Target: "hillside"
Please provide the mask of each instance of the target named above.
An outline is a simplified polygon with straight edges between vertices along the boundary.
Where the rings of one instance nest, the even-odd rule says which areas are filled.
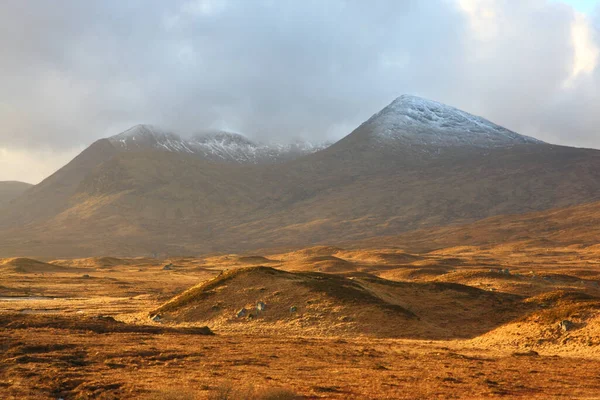
[[[5,275],[7,272],[26,273],[45,273],[61,271],[66,271],[67,269],[61,266],[46,263],[36,260],[24,258],[14,258],[10,259],[0,259],[0,269]]]
[[[438,149],[466,146],[480,148],[510,147],[521,144],[539,144],[544,143],[536,139],[518,134],[485,119],[441,103],[409,95],[402,95],[382,110],[374,115],[360,126],[356,135],[386,145],[401,145],[406,147],[423,146],[438,147]]]
[[[600,202],[594,202],[574,206],[518,215],[502,215],[481,220],[473,223],[419,230],[395,236],[381,237],[360,241],[354,245],[360,247],[393,245],[416,251],[428,251],[440,248],[469,245],[478,246],[510,245],[524,247],[550,248],[572,246],[595,248],[600,244]]]
[[[520,297],[498,293],[492,293],[457,284],[392,282],[369,275],[344,276],[310,272],[287,272],[267,267],[252,267],[230,271],[190,289],[150,313],[151,318],[157,315],[161,322],[208,326],[224,331],[237,331],[247,333],[285,333],[305,335],[366,335],[388,337],[433,338],[457,338],[485,332],[525,312],[527,308],[520,305]],[[461,324],[450,324],[450,320],[460,320]],[[487,315],[485,323],[480,318]]]
[[[13,228],[20,229],[27,224],[39,222],[52,217],[67,209],[78,202],[76,195],[79,184],[98,166],[116,154],[116,150],[107,139],[102,139],[95,142],[66,165],[40,183],[32,187],[26,194],[19,197],[6,210],[0,211],[0,228],[8,229]]]
[[[222,131],[203,131],[195,134],[188,138],[184,138],[175,133],[171,132],[149,125],[138,125],[108,139],[118,149],[125,152],[148,151],[158,151],[194,155],[205,160],[241,164],[265,164],[285,162],[317,151],[327,147],[330,143],[313,143],[299,141],[287,144],[261,143],[253,141],[240,134]]]
[[[238,252],[260,248],[295,247],[324,243],[339,243],[439,226],[467,223],[497,215],[519,214],[575,205],[600,199],[600,151],[550,145],[509,131],[483,119],[438,103],[403,95],[337,143],[314,153],[279,163],[258,163],[216,162],[188,152],[164,151],[145,146],[133,151],[118,149],[111,140],[100,140],[54,175],[30,190],[27,196],[0,214],[0,254],[7,256],[45,256],[60,257],[113,255],[118,256],[196,254],[202,252]]]
[[[18,197],[33,185],[27,183],[14,181],[0,181],[0,208],[7,205],[9,202]]]

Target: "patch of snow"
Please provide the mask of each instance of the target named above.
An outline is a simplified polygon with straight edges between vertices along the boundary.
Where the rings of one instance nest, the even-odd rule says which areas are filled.
[[[536,139],[518,134],[482,118],[441,103],[409,95],[404,95],[399,97],[364,123],[362,127],[368,127],[372,136],[381,141],[387,142],[391,140],[399,142],[405,145],[419,145],[443,147],[458,146],[491,147],[506,147],[518,144],[537,143],[543,143]]]
[[[315,144],[304,142],[299,142],[287,144],[275,143],[266,143],[254,142],[242,135],[233,133],[219,131],[199,134],[192,137],[189,142],[190,147],[194,149],[196,153],[200,153],[208,158],[216,158],[224,160],[231,160],[240,163],[252,163],[277,162],[303,155],[310,154],[327,147],[329,143]]]
[[[138,125],[109,139],[114,145],[123,150],[128,151],[147,149],[193,154],[214,161],[222,161],[248,164],[275,163],[310,154],[328,147],[330,143],[322,143],[318,144],[298,141],[290,144],[268,144],[255,142],[242,135],[223,131],[210,131],[197,134],[188,139],[184,139],[176,134],[148,125]]]

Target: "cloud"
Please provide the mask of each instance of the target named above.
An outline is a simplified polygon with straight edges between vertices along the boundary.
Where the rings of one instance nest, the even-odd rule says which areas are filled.
[[[0,181],[8,181],[17,178],[21,181],[36,184],[53,173],[68,162],[84,149],[82,148],[77,148],[67,151],[57,151],[36,149],[30,150],[17,150],[0,147]]]
[[[491,41],[498,38],[501,33],[500,20],[499,16],[500,8],[500,3],[494,0],[459,0],[458,3],[462,9],[468,16],[468,21],[474,37],[483,41]]]
[[[192,0],[184,3],[181,8],[181,12],[193,16],[209,16],[217,14],[221,12],[226,9],[227,5],[226,0]]]
[[[541,0],[443,0],[383,0],[370,4],[356,0],[303,1],[233,0],[156,1],[148,0],[81,2],[76,0],[23,2],[19,0],[4,0],[0,6],[0,46],[3,50],[3,61],[0,65],[0,121],[0,147],[15,154],[33,154],[42,150],[65,155],[102,137],[112,135],[137,123],[153,123],[188,132],[208,127],[227,128],[264,140],[286,141],[293,138],[338,139],[402,93],[412,93],[444,102],[488,118],[511,129],[552,142],[600,148],[600,137],[596,130],[600,123],[600,74],[598,64],[599,24],[564,3]]]
[[[569,84],[583,74],[590,74],[594,72],[598,65],[598,57],[600,52],[597,44],[594,40],[594,33],[591,22],[585,14],[580,13],[576,13],[575,18],[571,25],[571,35],[574,53],[573,58],[573,69],[568,81]]]

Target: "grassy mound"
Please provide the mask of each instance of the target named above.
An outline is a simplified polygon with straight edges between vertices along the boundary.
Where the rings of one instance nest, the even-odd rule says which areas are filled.
[[[58,272],[67,271],[67,268],[51,264],[28,258],[24,258],[12,258],[0,260],[0,270],[21,273],[41,273]]]
[[[365,273],[354,273],[343,275],[307,271],[289,272],[268,267],[260,266],[228,271],[213,279],[193,287],[151,312],[149,316],[160,315],[161,322],[194,326],[206,325],[216,330],[253,333],[342,336],[346,335],[357,336],[432,338],[445,337],[470,337],[484,332],[521,315],[528,306],[522,304],[522,297],[507,294],[487,292],[479,289],[454,283],[436,282],[394,282]]]

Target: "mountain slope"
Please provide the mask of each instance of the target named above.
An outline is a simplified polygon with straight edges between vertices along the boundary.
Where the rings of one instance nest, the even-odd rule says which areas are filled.
[[[278,163],[287,161],[322,150],[330,145],[328,142],[316,143],[301,141],[285,144],[267,144],[254,142],[241,135],[228,132],[218,131],[207,131],[193,136],[188,141],[190,147],[204,158],[213,161],[231,161],[246,164],[255,164]]]
[[[523,214],[507,215],[496,216],[477,221],[473,223],[418,230],[396,236],[382,237],[361,241],[361,246],[380,246],[393,245],[417,251],[428,251],[436,249],[463,245],[484,246],[492,246],[502,244],[509,244],[542,248],[563,247],[575,245],[593,248],[597,248],[600,243],[600,201],[573,206]]]
[[[266,144],[254,142],[242,135],[223,131],[206,131],[195,135],[188,139],[184,139],[174,133],[149,125],[137,125],[122,133],[109,138],[110,142],[118,149],[129,152],[136,151],[147,151],[154,150],[196,155],[206,160],[218,162],[231,162],[243,164],[252,164],[275,163],[286,161],[320,150],[328,146],[328,143],[313,144],[308,142],[300,142],[289,144]]]
[[[12,200],[18,197],[33,185],[27,183],[14,181],[0,181],[0,207],[8,204]]]
[[[534,144],[543,142],[536,139],[518,134],[495,124],[485,119],[437,102],[410,95],[402,95],[359,127],[360,135],[367,135],[371,138],[386,143],[392,142],[406,146],[431,146],[440,147],[471,146],[483,148],[500,147],[508,147],[520,144]]]
[[[297,180],[296,187],[288,189],[289,205],[283,210],[272,213],[252,223],[234,227],[226,232],[229,237],[240,237],[245,232],[254,232],[254,245],[261,247],[293,245],[295,237],[307,244],[334,243],[414,230],[420,228],[470,222],[495,215],[523,213],[573,205],[600,198],[600,152],[545,145],[505,149],[498,149],[481,154],[477,153],[448,152],[434,158],[424,157],[419,160],[412,160],[405,157],[385,159],[367,158],[375,153],[366,152],[354,154],[355,164],[344,158],[338,163],[337,174],[324,175],[326,170],[334,165],[328,157],[321,168],[315,167],[319,162],[313,162],[301,172],[296,168],[289,172]],[[356,167],[360,160],[365,161],[366,168]]]
[[[75,194],[78,186],[87,175],[103,162],[111,158],[117,151],[108,140],[102,139],[95,142],[66,165],[52,175],[33,187],[13,202],[8,210],[0,214],[0,229],[10,227],[20,228],[30,223],[48,219],[72,205],[72,198]]]
[[[510,132],[482,119],[445,107],[435,124],[423,117],[417,126],[391,125],[383,143],[379,135],[380,118],[389,119],[397,109],[398,118],[439,107],[401,97],[336,144],[315,153],[278,163],[259,163],[215,162],[188,152],[157,150],[153,145],[130,151],[119,150],[109,139],[101,143],[108,147],[99,164],[85,152],[74,161],[76,166],[89,159],[91,168],[67,168],[31,190],[32,195],[0,216],[0,254],[6,256],[51,256],[58,257],[103,255],[184,254],[212,251],[234,252],[269,247],[294,247],[322,243],[334,243],[400,233],[422,228],[472,222],[496,215],[523,213],[570,206],[600,199],[600,151],[551,145]],[[458,123],[448,128],[441,118]],[[461,129],[468,130],[462,138]]]
[[[139,124],[121,133],[107,139],[117,148],[124,151],[130,151],[149,150],[153,149],[174,152],[181,152],[193,154],[195,152],[187,146],[187,143],[174,133],[163,130],[154,126]]]

